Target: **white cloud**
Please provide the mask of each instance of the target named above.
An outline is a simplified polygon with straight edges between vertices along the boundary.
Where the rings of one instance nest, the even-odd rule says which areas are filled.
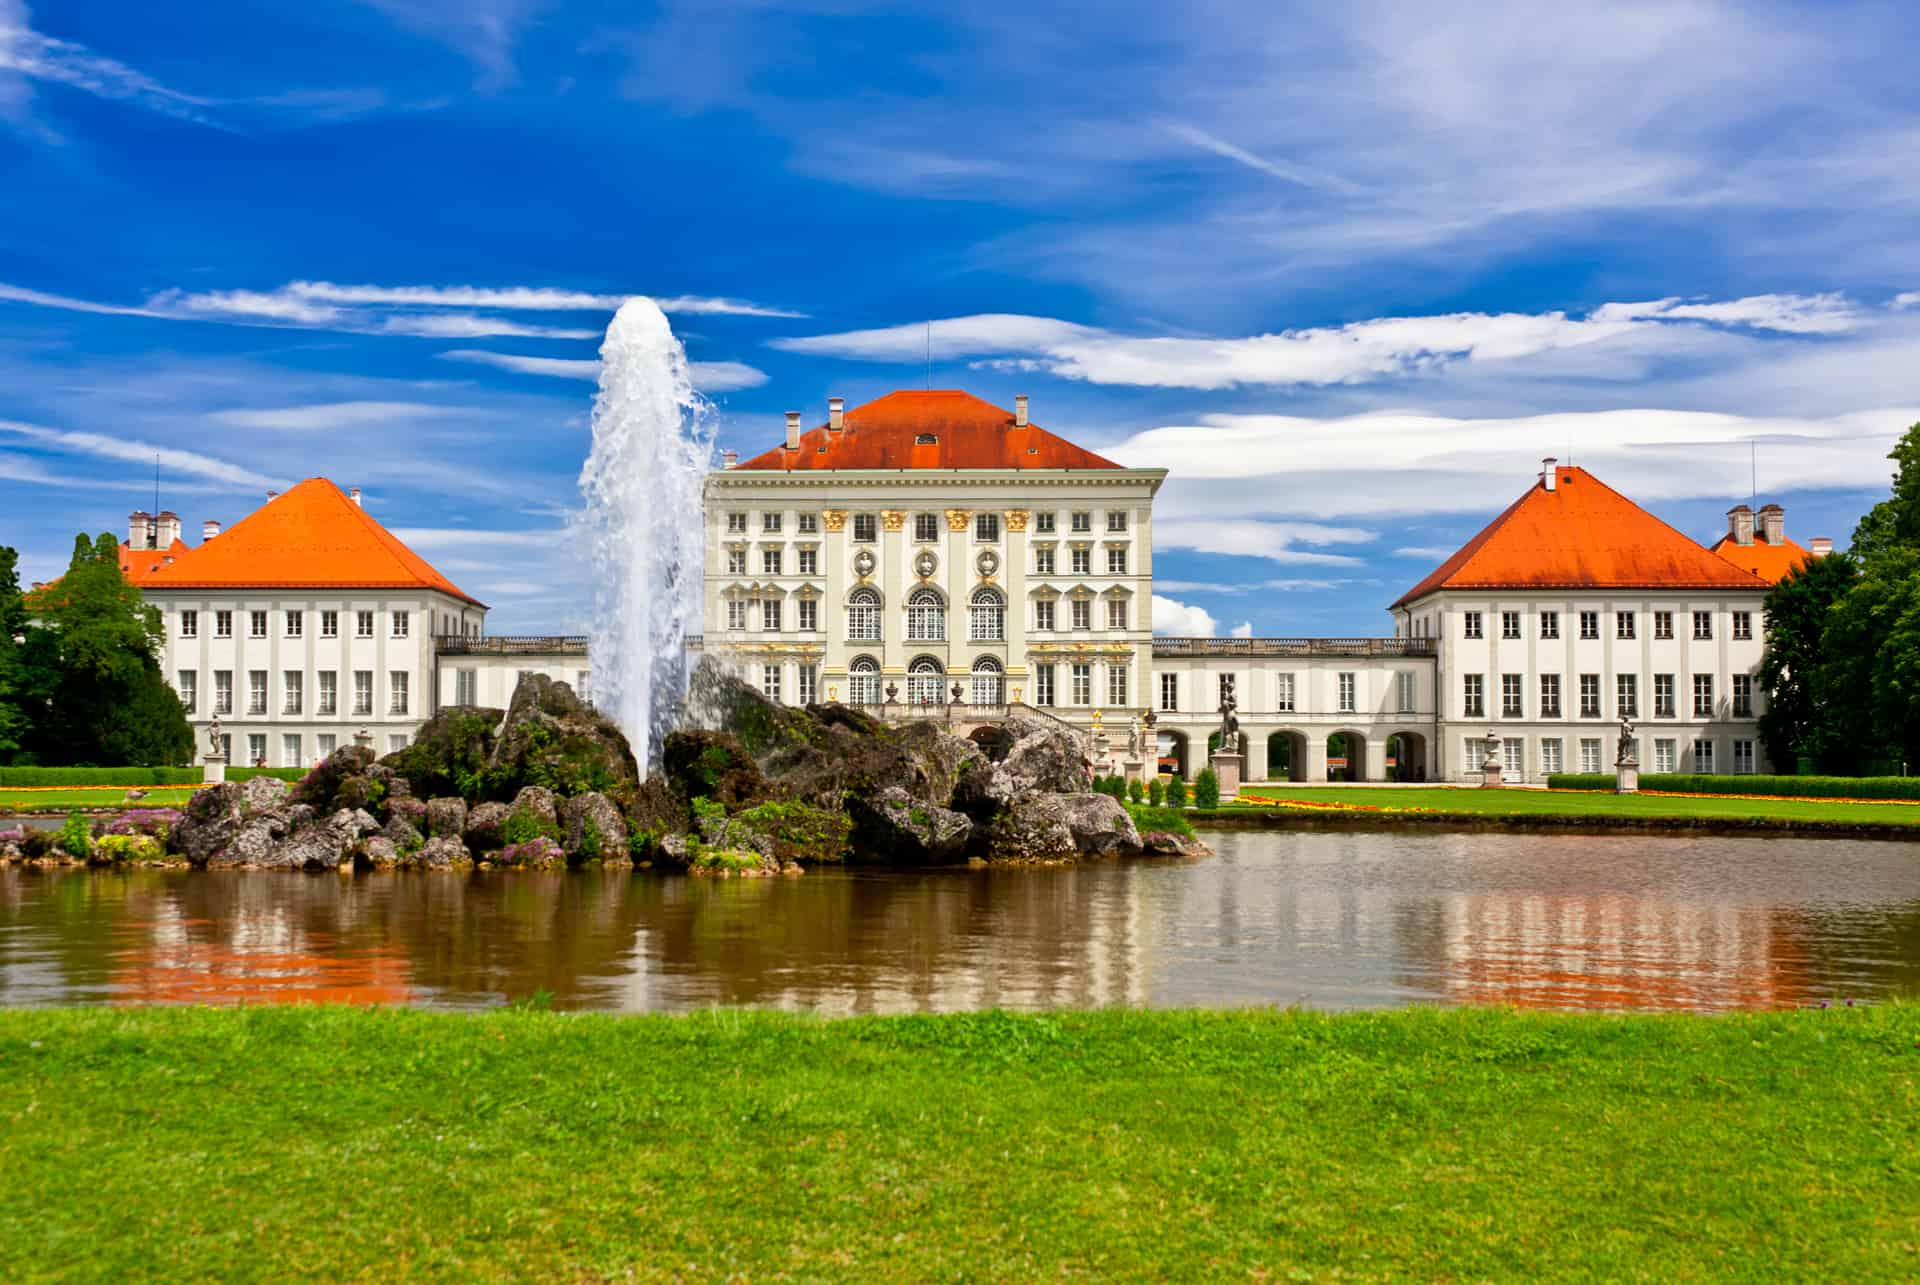
[[[1155,593],[1151,600],[1153,623],[1152,633],[1156,636],[1195,637],[1214,637],[1217,631],[1217,622],[1211,614],[1196,606],[1190,606]]]
[[[488,365],[515,372],[596,382],[601,364],[597,359],[561,359],[463,349],[439,353],[442,358]],[[762,386],[768,382],[768,376],[757,368],[739,362],[689,362],[689,377],[694,387],[704,393],[731,391]]]
[[[374,425],[397,425],[404,422],[473,414],[472,409],[424,403],[381,401],[353,401],[274,408],[234,408],[214,412],[210,417],[223,424],[247,428],[296,431],[328,431]]]
[[[1162,127],[1171,135],[1204,150],[1234,161],[1251,169],[1302,187],[1323,189],[1344,194],[1352,194],[1358,191],[1356,187],[1335,175],[1308,170],[1268,159],[1199,128],[1179,123],[1168,123]]]
[[[1155,587],[1170,593],[1195,592],[1236,595],[1258,592],[1306,592],[1334,589],[1353,583],[1351,578],[1306,578],[1292,577],[1224,582],[1155,578]]]
[[[274,293],[294,299],[349,306],[453,307],[531,311],[615,311],[636,293],[599,293],[546,287],[412,286],[345,285],[321,281],[294,281]],[[674,296],[653,299],[667,313],[785,318],[804,317],[802,313],[724,297]]]
[[[934,359],[947,359],[1025,351],[1043,351],[1078,338],[1101,335],[1100,330],[1050,318],[1013,314],[982,314],[817,336],[774,339],[769,346],[786,351],[873,361],[916,361],[927,357],[929,342]]]
[[[1153,535],[1155,548],[1178,548],[1238,556],[1252,556],[1285,563],[1329,565],[1353,565],[1360,560],[1352,556],[1308,551],[1295,547],[1300,543],[1320,545],[1366,543],[1377,537],[1370,531],[1305,522],[1191,518],[1155,519]]]
[[[689,378],[694,388],[703,393],[733,391],[762,386],[770,380],[763,371],[743,363],[724,361],[720,362],[689,362]]]
[[[391,527],[392,533],[410,547],[417,549],[513,548],[555,549],[573,547],[573,534],[565,528],[537,530],[508,530],[463,528]]]
[[[1895,309],[1905,309],[1920,306],[1920,291],[1908,291],[1896,295],[1891,302],[1891,306]]]
[[[166,314],[140,307],[105,304],[0,283],[0,301],[21,303],[36,306],[88,313],[165,318]]]
[[[1253,627],[1250,621],[1234,625],[1228,635],[1233,638],[1251,638],[1253,634]]]
[[[282,292],[269,293],[246,290],[215,291],[194,293],[171,289],[150,295],[144,315],[168,316],[183,313],[205,315],[213,318],[254,317],[275,321],[319,325],[340,320],[341,309],[317,304]]]
[[[1790,334],[1832,334],[1851,330],[1861,324],[1861,317],[1853,305],[1839,293],[1826,293],[1808,296],[1776,293],[1752,296],[1718,303],[1689,303],[1675,297],[1641,303],[1605,304],[1591,315],[1600,320],[1620,320],[1666,318],[1699,320]]]
[[[1457,550],[1450,546],[1427,545],[1425,546],[1402,546],[1392,550],[1392,556],[1423,560],[1443,561],[1453,555]]]
[[[182,473],[248,488],[270,489],[285,485],[278,480],[205,454],[161,446],[133,438],[86,432],[64,431],[0,419],[0,432],[13,433],[59,451],[151,465],[157,462],[170,473]]]
[[[0,0],[0,79],[11,76],[57,84],[103,99],[122,102],[156,113],[218,128],[205,109],[213,105],[211,101],[169,88],[133,68],[79,44],[48,37],[32,29],[28,10],[22,0]]]

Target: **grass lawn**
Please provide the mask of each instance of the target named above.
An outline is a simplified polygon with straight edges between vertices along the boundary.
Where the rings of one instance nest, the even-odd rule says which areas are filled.
[[[1675,817],[1749,820],[1756,818],[1887,825],[1920,825],[1920,804],[1884,802],[1837,802],[1832,800],[1737,797],[1704,798],[1642,794],[1631,795],[1522,789],[1271,786],[1244,786],[1242,795],[1425,810],[1475,817],[1506,816],[1578,816],[1603,820],[1615,817]],[[1222,812],[1281,811],[1254,807],[1228,807]]]
[[[338,1009],[0,1011],[0,1257],[9,1279],[514,1278],[1233,1278],[1887,1279],[1920,1275],[1920,1007],[1710,1017],[1548,1015],[1428,1009],[1347,1015],[1127,1011],[826,1021],[741,1011],[640,1018],[510,1011],[481,1015]]]
[[[0,787],[0,807],[7,807],[18,813],[47,812],[63,812],[76,807],[95,809],[130,807],[148,808],[169,807],[184,808],[194,792],[192,787],[151,786],[147,787],[112,786],[96,788],[64,788],[24,789]],[[146,797],[134,804],[124,804],[129,788],[146,789]]]

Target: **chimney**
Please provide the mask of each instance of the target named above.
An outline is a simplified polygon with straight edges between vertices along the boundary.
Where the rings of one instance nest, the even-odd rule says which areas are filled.
[[[797,411],[787,411],[786,416],[786,436],[785,449],[796,452],[799,448],[801,412]]]
[[[722,460],[723,468],[728,470],[733,469],[737,466],[737,452],[730,449],[722,452]]]
[[[1557,487],[1557,457],[1545,457],[1542,462],[1542,470],[1541,477],[1544,490],[1548,492],[1554,492]]]
[[[1833,544],[1832,539],[1827,537],[1814,537],[1809,542],[1809,550],[1812,557],[1817,558],[1827,557],[1831,552]]]
[[[215,520],[205,520],[203,524],[203,542],[212,540],[221,533],[221,524]]]
[[[136,510],[129,515],[127,548],[134,550],[149,549],[153,547],[151,525],[154,516],[143,510]]]
[[[266,499],[269,503],[278,496],[279,492],[276,490],[268,490],[266,493]]]
[[[350,499],[356,507],[362,507],[362,489],[356,486],[349,488],[348,494]]]
[[[156,548],[166,549],[181,538],[182,525],[179,515],[172,511],[162,511],[157,516]]]
[[[1014,427],[1025,428],[1029,426],[1029,399],[1027,394],[1020,394],[1015,396],[1015,408]]]
[[[1784,508],[1777,504],[1768,504],[1759,510],[1759,521],[1764,541],[1771,545],[1779,545],[1785,542],[1784,525]]]
[[[1755,520],[1753,512],[1748,505],[1740,504],[1727,511],[1729,535],[1736,545],[1749,546],[1754,543]]]
[[[828,399],[829,415],[828,425],[829,431],[835,432],[842,431],[844,424],[844,399],[836,396]]]

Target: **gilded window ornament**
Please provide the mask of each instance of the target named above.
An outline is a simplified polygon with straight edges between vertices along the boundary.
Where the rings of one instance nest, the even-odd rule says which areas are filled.
[[[1022,510],[1006,510],[1003,515],[1007,529],[1011,532],[1024,532],[1027,528],[1029,517],[1028,511]]]
[[[883,529],[889,532],[901,531],[907,514],[903,511],[883,510],[880,514]]]
[[[847,510],[836,510],[830,509],[823,512],[822,517],[825,529],[830,532],[841,532],[844,528],[848,514]]]
[[[949,509],[944,512],[950,532],[963,532],[969,529],[973,516],[972,511],[961,509]]]

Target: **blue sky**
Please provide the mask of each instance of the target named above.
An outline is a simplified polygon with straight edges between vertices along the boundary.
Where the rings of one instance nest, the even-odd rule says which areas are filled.
[[[127,510],[151,505],[153,454],[162,455],[162,502],[188,521],[237,519],[273,488],[316,473],[365,488],[372,512],[494,609],[497,631],[582,628],[587,597],[566,525],[587,443],[597,337],[625,294],[662,299],[718,412],[720,445],[757,452],[781,437],[781,412],[925,383],[925,322],[934,321],[932,381],[1005,403],[1027,391],[1036,421],[1125,461],[1174,469],[1157,511],[1158,623],[1172,632],[1386,633],[1384,606],[1532,482],[1542,455],[1572,456],[1692,535],[1709,539],[1750,486],[1787,506],[1789,534],[1845,536],[1886,484],[1890,442],[1920,415],[1920,13],[1903,4],[1592,4],[1558,15],[1531,4],[1174,5],[1036,6],[373,0],[291,6],[0,2],[0,533],[36,579],[59,570],[76,530],[121,530]]]

